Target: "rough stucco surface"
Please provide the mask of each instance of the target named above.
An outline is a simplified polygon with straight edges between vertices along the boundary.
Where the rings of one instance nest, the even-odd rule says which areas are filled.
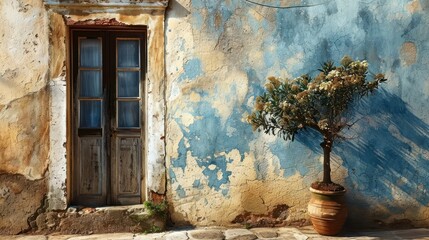
[[[120,14],[111,9],[99,9],[91,13],[76,9],[65,17],[73,22],[91,19],[115,19],[126,24],[147,24],[149,28],[148,117],[147,166],[148,190],[160,193],[167,191],[173,220],[177,223],[190,223],[198,225],[228,225],[234,223],[303,224],[307,221],[306,208],[309,196],[308,185],[321,177],[321,155],[318,136],[311,134],[298,136],[295,142],[286,142],[275,137],[255,132],[241,119],[251,110],[254,97],[262,92],[266,77],[272,75],[290,77],[309,72],[318,67],[319,63],[329,59],[339,59],[345,54],[370,61],[370,73],[385,72],[390,80],[378,95],[372,96],[363,104],[356,107],[356,114],[363,117],[350,134],[360,137],[335,145],[333,155],[333,180],[346,186],[350,211],[349,224],[356,223],[360,226],[405,223],[417,226],[429,226],[429,196],[427,189],[429,182],[429,111],[428,46],[429,2],[425,0],[325,1],[306,1],[316,6],[300,6],[300,0],[284,1],[285,9],[261,7],[244,1],[170,0],[166,23],[166,72],[164,66],[163,14],[124,9]],[[0,215],[0,233],[17,233],[29,228],[28,221],[34,221],[49,186],[48,207],[62,210],[66,205],[65,115],[66,102],[65,83],[65,23],[61,14],[46,12],[41,0],[0,1],[0,162]],[[166,152],[167,185],[164,181],[164,156]],[[164,108],[167,112],[164,126]]]
[[[47,159],[49,148],[48,136],[49,130],[49,99],[46,95],[48,54],[48,47],[47,20],[41,1],[15,1],[8,3],[3,1],[0,6],[0,49],[3,49],[0,53],[0,106],[0,127],[2,131],[0,135],[0,172],[23,174],[29,179],[41,179],[47,166]]]
[[[16,233],[38,227],[34,223],[41,213],[47,210],[64,210],[67,206],[67,121],[66,117],[67,101],[67,58],[66,50],[67,28],[65,24],[82,21],[101,21],[118,22],[124,25],[147,25],[149,30],[148,43],[148,67],[146,83],[147,97],[147,115],[146,160],[145,176],[147,192],[165,194],[164,141],[164,50],[164,16],[162,7],[167,3],[163,1],[141,1],[150,5],[149,10],[144,6],[132,4],[124,9],[118,5],[108,9],[95,6],[76,7],[69,11],[68,7],[52,8],[43,5],[52,1],[34,0],[13,0],[0,3],[0,63],[0,146],[0,176],[5,180],[0,182],[0,211],[2,219],[0,226],[0,233]],[[130,3],[126,1],[116,1],[116,3]],[[41,198],[47,199],[42,204]],[[11,183],[18,178],[17,183]],[[10,222],[15,222],[13,227]]]
[[[349,134],[358,137],[346,142],[336,143],[333,152],[333,179],[348,188],[347,199],[350,209],[349,224],[357,223],[361,226],[407,223],[417,226],[429,226],[429,195],[427,191],[429,163],[429,113],[428,46],[429,2],[420,0],[408,1],[404,0],[396,1],[379,0],[373,1],[305,1],[316,6],[302,6],[300,1],[279,1],[291,8],[280,9],[263,7],[243,1],[174,0],[170,2],[166,25],[167,113],[167,191],[174,222],[202,225],[230,224],[249,214],[262,217],[283,203],[288,208],[283,214],[284,223],[302,223],[307,219],[306,210],[311,182],[321,178],[321,161],[320,138],[312,133],[301,135],[293,142],[286,142],[275,137],[253,131],[241,118],[251,111],[254,97],[263,91],[263,86],[268,76],[295,77],[304,73],[314,74],[320,63],[330,59],[339,60],[345,53],[357,59],[368,59],[371,73],[385,72],[389,81],[377,95],[371,96],[362,104],[355,107],[357,116],[363,118]],[[277,1],[259,1],[274,5]]]
[[[19,1],[0,1],[0,8],[0,134],[0,233],[15,234],[29,228],[27,221],[39,207],[47,191],[46,188],[45,173],[48,167],[49,151],[49,93],[47,85],[48,71],[48,33],[47,16],[41,0],[21,0]]]
[[[35,221],[37,216],[36,213],[41,204],[42,206],[46,191],[46,184],[44,180],[38,180],[32,181],[27,179],[21,175],[4,174],[0,174],[0,234],[17,234],[29,229],[30,227],[27,221]]]

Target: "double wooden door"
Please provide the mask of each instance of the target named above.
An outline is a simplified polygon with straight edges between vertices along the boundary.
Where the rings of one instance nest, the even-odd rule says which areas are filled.
[[[72,204],[88,206],[124,205],[140,203],[144,196],[143,186],[144,180],[143,142],[144,138],[144,83],[146,52],[146,28],[122,29],[105,28],[107,29],[71,29],[71,62],[72,76],[71,89],[72,143],[73,147],[71,175],[72,179]]]

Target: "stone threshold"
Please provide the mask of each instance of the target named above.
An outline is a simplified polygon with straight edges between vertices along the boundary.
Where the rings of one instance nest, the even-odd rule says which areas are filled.
[[[93,207],[81,206],[69,206],[66,210],[66,212],[71,213],[77,213],[86,214],[96,212],[117,211],[127,211],[131,212],[140,211],[144,211],[145,208],[143,204],[138,204],[134,205],[116,206]]]
[[[121,232],[130,232],[137,233],[162,231],[165,229],[166,217],[157,215],[146,209],[142,203],[137,205],[117,206],[96,207],[96,208],[80,206],[70,206],[64,211],[48,211],[40,213],[32,225],[31,234],[95,234]]]

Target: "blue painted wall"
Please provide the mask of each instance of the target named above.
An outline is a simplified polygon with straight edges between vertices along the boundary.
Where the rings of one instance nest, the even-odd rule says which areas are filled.
[[[290,216],[306,219],[305,210],[308,195],[305,188],[318,178],[321,170],[319,136],[311,132],[300,136],[292,143],[255,132],[242,119],[252,108],[253,98],[263,91],[263,86],[268,76],[296,77],[304,73],[314,74],[322,62],[331,59],[337,61],[346,53],[356,59],[368,59],[370,74],[384,72],[389,80],[377,94],[354,106],[356,116],[363,119],[348,133],[355,137],[349,141],[337,143],[334,147],[334,160],[338,165],[333,178],[347,187],[350,210],[349,222],[371,225],[405,222],[418,226],[429,226],[429,196],[428,192],[429,180],[429,79],[429,1],[384,0],[364,1],[321,0],[317,1],[261,1],[274,7],[263,7],[243,0],[213,1],[204,0],[172,1],[167,18],[166,48],[167,52],[167,136],[167,158],[169,198],[173,206],[173,218],[177,221],[206,225],[230,222],[236,215],[245,211],[259,213],[265,208],[267,212],[283,200],[290,208]],[[262,200],[261,209],[257,200],[248,202],[243,191],[249,191],[250,181],[257,186],[256,193]],[[219,206],[225,213],[221,215],[208,211]],[[284,188],[280,195],[276,188]]]

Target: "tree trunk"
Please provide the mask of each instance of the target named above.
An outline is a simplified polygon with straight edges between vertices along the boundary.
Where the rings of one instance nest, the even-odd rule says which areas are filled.
[[[320,145],[322,146],[324,154],[323,165],[323,178],[322,182],[325,183],[332,183],[331,178],[330,158],[330,155],[332,147],[332,141],[325,138],[325,139]]]

